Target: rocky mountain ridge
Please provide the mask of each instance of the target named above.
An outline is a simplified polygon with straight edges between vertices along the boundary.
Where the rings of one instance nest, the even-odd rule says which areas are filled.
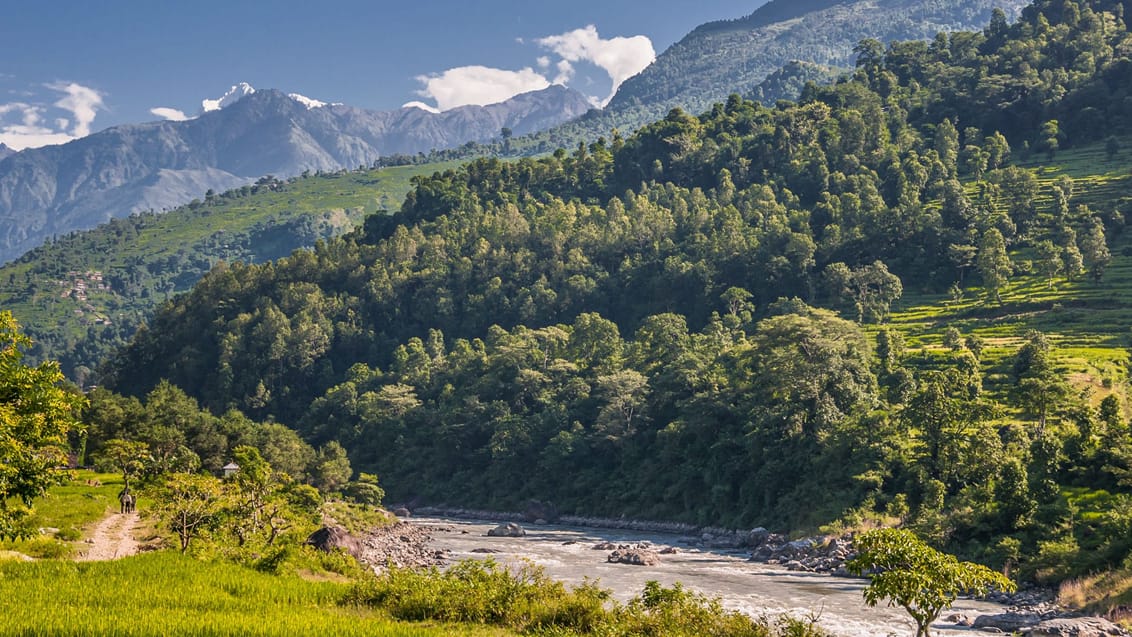
[[[585,113],[591,106],[582,94],[558,85],[487,106],[464,106],[437,114],[413,107],[380,112],[334,104],[316,106],[274,90],[258,90],[192,119],[117,126],[62,145],[13,152],[6,147],[0,148],[0,262],[11,260],[52,237],[87,228],[142,210],[172,208],[204,195],[209,189],[219,192],[245,184],[267,174],[286,178],[307,171],[331,171],[371,164],[381,156],[398,153],[410,154],[498,138],[504,126],[521,135],[555,125]]]

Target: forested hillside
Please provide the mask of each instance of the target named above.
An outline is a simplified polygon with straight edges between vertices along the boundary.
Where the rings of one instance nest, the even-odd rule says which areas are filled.
[[[1128,148],[1132,141],[1132,45],[1121,2],[1041,0],[1011,26],[999,12],[983,32],[942,34],[930,42],[860,42],[855,74],[831,87],[809,85],[799,101],[768,108],[735,96],[696,118],[678,110],[626,139],[615,136],[541,159],[482,160],[420,180],[396,216],[371,216],[362,230],[264,266],[217,266],[190,293],[172,300],[106,369],[113,388],[140,395],[164,377],[218,412],[233,407],[295,425],[315,444],[340,440],[356,466],[378,473],[393,498],[508,508],[528,498],[552,499],[564,510],[787,529],[874,519],[903,520],[936,541],[1001,565],[1021,561],[1031,576],[1052,578],[1120,562],[1128,553],[1130,443],[1124,404],[1126,327],[1072,319],[1062,327],[1100,352],[1071,369],[1058,345],[1069,340],[1035,331],[1090,303],[1125,316],[1128,259],[1121,233],[1130,202]],[[886,325],[906,295],[916,306]]]
[[[17,317],[36,344],[30,354],[34,360],[58,360],[69,378],[84,385],[93,380],[91,371],[116,348],[126,343],[157,307],[174,295],[188,290],[218,261],[260,263],[289,255],[292,251],[352,230],[367,215],[395,210],[411,186],[411,179],[444,166],[435,165],[309,174],[287,180],[263,178],[256,183],[219,194],[212,193],[185,206],[163,213],[150,212],[117,219],[88,231],[74,232],[48,242],[0,268],[0,303]]]

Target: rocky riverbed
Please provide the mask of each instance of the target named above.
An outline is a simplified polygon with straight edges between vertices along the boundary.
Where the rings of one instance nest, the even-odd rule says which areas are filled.
[[[866,607],[861,594],[865,580],[801,571],[789,571],[783,565],[752,562],[747,548],[710,548],[704,545],[703,535],[657,533],[620,529],[582,528],[564,525],[521,524],[524,536],[487,536],[503,520],[474,521],[445,518],[413,518],[414,522],[430,530],[433,548],[446,551],[449,560],[492,558],[505,564],[528,560],[545,568],[549,575],[571,584],[580,584],[587,578],[596,579],[618,599],[626,600],[640,593],[647,580],[656,580],[667,586],[677,582],[707,595],[720,597],[724,605],[756,616],[789,613],[799,617],[817,617],[817,622],[835,635],[846,637],[905,637],[915,631],[901,609]],[[959,600],[952,611],[959,617],[970,618],[1006,612],[1007,606],[986,601]],[[973,636],[1001,635],[997,629],[986,630],[940,622],[941,635],[957,631]],[[630,557],[636,551],[640,558]]]
[[[678,581],[694,590],[720,598],[724,605],[757,616],[787,613],[800,617],[812,617],[831,633],[845,637],[907,635],[912,625],[900,609],[865,607],[861,593],[866,581],[847,577],[843,563],[854,555],[850,537],[815,537],[791,541],[760,528],[743,533],[718,529],[678,529],[678,533],[636,530],[628,524],[619,529],[551,525],[540,517],[537,523],[519,524],[520,517],[499,515],[492,521],[415,517],[413,523],[401,522],[356,539],[336,529],[324,529],[310,539],[317,546],[342,548],[378,571],[390,565],[416,567],[447,564],[463,559],[492,559],[508,564],[526,560],[544,567],[551,576],[576,585],[593,578],[623,601],[638,594],[649,579],[670,585]],[[1013,595],[999,595],[990,600],[959,600],[935,627],[940,631],[977,635],[1017,634],[1032,637],[1091,637],[1129,635],[1113,624],[1096,617],[1076,617],[1054,605],[1050,591],[1030,590]]]

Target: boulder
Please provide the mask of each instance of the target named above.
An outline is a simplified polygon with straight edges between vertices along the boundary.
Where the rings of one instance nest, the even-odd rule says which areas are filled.
[[[1091,637],[1124,636],[1130,634],[1117,625],[1106,619],[1098,617],[1080,617],[1076,618],[1060,618],[1045,620],[1030,628],[1021,631],[1026,637]]]
[[[491,537],[524,537],[526,534],[524,529],[519,525],[510,521],[509,523],[502,524],[488,531],[487,535]]]
[[[359,540],[344,529],[336,526],[325,526],[310,535],[305,543],[325,552],[329,552],[339,548],[357,559],[362,554],[362,546]]]
[[[765,543],[767,539],[771,534],[765,527],[757,527],[747,532],[746,543],[747,547],[755,548],[760,546]]]
[[[612,542],[605,541],[597,544],[593,546],[593,550],[613,550],[618,548],[618,545]]]
[[[1041,621],[1041,617],[1033,613],[1006,612],[998,614],[977,616],[972,624],[972,628],[979,629],[995,628],[1007,633],[1017,632],[1037,626]]]
[[[393,509],[392,513],[399,518],[404,518],[411,517],[411,513],[409,509],[404,507],[398,507]]]
[[[660,563],[660,558],[656,552],[648,549],[618,549],[609,554],[607,561],[611,563],[618,563],[643,566],[652,566]]]

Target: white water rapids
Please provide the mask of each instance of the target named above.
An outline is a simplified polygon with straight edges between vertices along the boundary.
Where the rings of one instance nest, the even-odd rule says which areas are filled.
[[[720,599],[725,607],[740,610],[753,616],[775,616],[786,612],[800,618],[819,616],[818,624],[840,637],[903,637],[915,634],[914,625],[901,608],[867,607],[861,598],[865,580],[787,571],[779,567],[747,561],[747,552],[698,549],[681,542],[681,536],[652,533],[545,525],[523,525],[527,535],[521,538],[487,537],[486,532],[500,523],[436,518],[412,518],[411,522],[432,528],[433,547],[450,551],[451,560],[490,558],[508,565],[526,559],[545,568],[547,575],[570,584],[581,584],[586,577],[599,580],[599,586],[611,590],[616,598],[623,601],[641,593],[647,580],[656,580],[667,586],[679,581],[687,588]],[[679,553],[661,556],[661,564],[648,567],[606,563],[609,551],[593,550],[595,543],[609,542],[630,544],[647,541],[659,547],[676,546]],[[971,617],[1004,611],[1002,605],[960,598],[944,617],[957,613]],[[933,627],[933,635],[984,635],[1001,634],[973,630],[941,621]],[[497,551],[491,554],[472,552],[476,548]]]

